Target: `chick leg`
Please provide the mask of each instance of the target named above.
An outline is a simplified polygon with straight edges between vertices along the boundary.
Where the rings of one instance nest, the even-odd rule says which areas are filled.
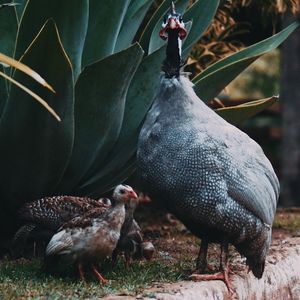
[[[78,264],[78,269],[80,277],[81,280],[84,281],[85,281],[84,271],[83,267],[81,263]]]
[[[125,266],[126,270],[128,270],[132,262],[131,255],[131,254],[125,251],[124,255],[125,257]]]
[[[100,282],[104,284],[108,283],[108,280],[104,278],[96,268],[93,264],[92,267],[92,269],[94,273],[99,281]]]

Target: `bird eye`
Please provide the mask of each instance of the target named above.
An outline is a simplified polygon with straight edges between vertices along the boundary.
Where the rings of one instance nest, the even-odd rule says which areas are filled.
[[[120,191],[120,194],[124,194],[125,192],[124,188],[123,190],[122,188]]]
[[[183,20],[182,16],[179,17],[179,22],[182,22]]]

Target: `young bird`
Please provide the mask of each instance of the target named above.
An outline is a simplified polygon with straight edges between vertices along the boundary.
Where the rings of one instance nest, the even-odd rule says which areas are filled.
[[[130,186],[120,185],[115,190],[113,196],[115,204],[104,212],[101,208],[96,208],[89,211],[82,216],[73,219],[62,226],[59,232],[52,237],[46,249],[45,265],[44,266],[46,271],[51,271],[58,261],[65,265],[72,264],[77,265],[81,280],[84,280],[84,267],[90,267],[100,282],[104,283],[108,282],[97,269],[97,264],[111,256],[117,244],[120,237],[120,231],[125,219],[125,211],[124,204],[128,203],[133,198],[137,198],[136,194]]]

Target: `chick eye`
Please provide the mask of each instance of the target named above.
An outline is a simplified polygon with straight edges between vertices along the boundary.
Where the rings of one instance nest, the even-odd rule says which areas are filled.
[[[125,190],[121,189],[123,190],[120,190],[120,193],[123,194],[125,193]]]
[[[163,23],[167,23],[167,16],[166,14],[163,18]]]
[[[182,22],[183,20],[182,16],[179,17],[179,22]]]

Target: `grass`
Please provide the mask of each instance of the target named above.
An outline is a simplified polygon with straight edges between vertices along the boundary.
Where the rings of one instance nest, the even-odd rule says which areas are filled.
[[[4,258],[0,263],[0,299],[76,299],[98,299],[108,294],[135,295],[140,294],[146,288],[158,282],[174,282],[182,279],[182,264],[176,264],[172,266],[167,265],[166,261],[161,261],[157,260],[150,262],[134,262],[130,270],[126,270],[120,261],[114,269],[110,271],[110,266],[107,262],[102,269],[106,278],[111,280],[108,285],[101,285],[95,280],[91,274],[87,276],[87,282],[80,282],[75,274],[71,269],[68,277],[55,277],[45,274],[40,271],[41,265],[41,260],[36,259],[32,260],[25,260],[25,259],[13,261]]]
[[[176,225],[167,223],[164,219],[160,219],[157,217],[148,219],[154,221],[144,226],[144,233],[154,244],[157,250],[155,254],[154,259],[150,262],[143,261],[139,262],[135,261],[129,270],[125,269],[122,261],[120,258],[116,267],[112,270],[109,263],[105,263],[101,269],[104,276],[111,281],[106,285],[101,285],[91,273],[87,274],[87,279],[86,283],[79,281],[76,270],[69,268],[67,276],[61,277],[55,277],[41,272],[41,260],[37,259],[29,260],[24,259],[14,260],[5,259],[0,261],[0,300],[13,299],[98,299],[108,294],[125,295],[141,295],[149,297],[153,296],[153,293],[144,291],[158,283],[175,282],[183,279],[187,279],[188,271],[192,270],[195,266],[194,261],[197,256],[199,248],[199,240],[181,228],[180,224]],[[278,233],[288,236],[300,234],[300,209],[290,209],[288,210],[278,209],[273,228]],[[219,247],[213,244],[210,249],[209,260],[209,264],[217,268],[219,261]],[[235,253],[231,248],[231,253]]]

